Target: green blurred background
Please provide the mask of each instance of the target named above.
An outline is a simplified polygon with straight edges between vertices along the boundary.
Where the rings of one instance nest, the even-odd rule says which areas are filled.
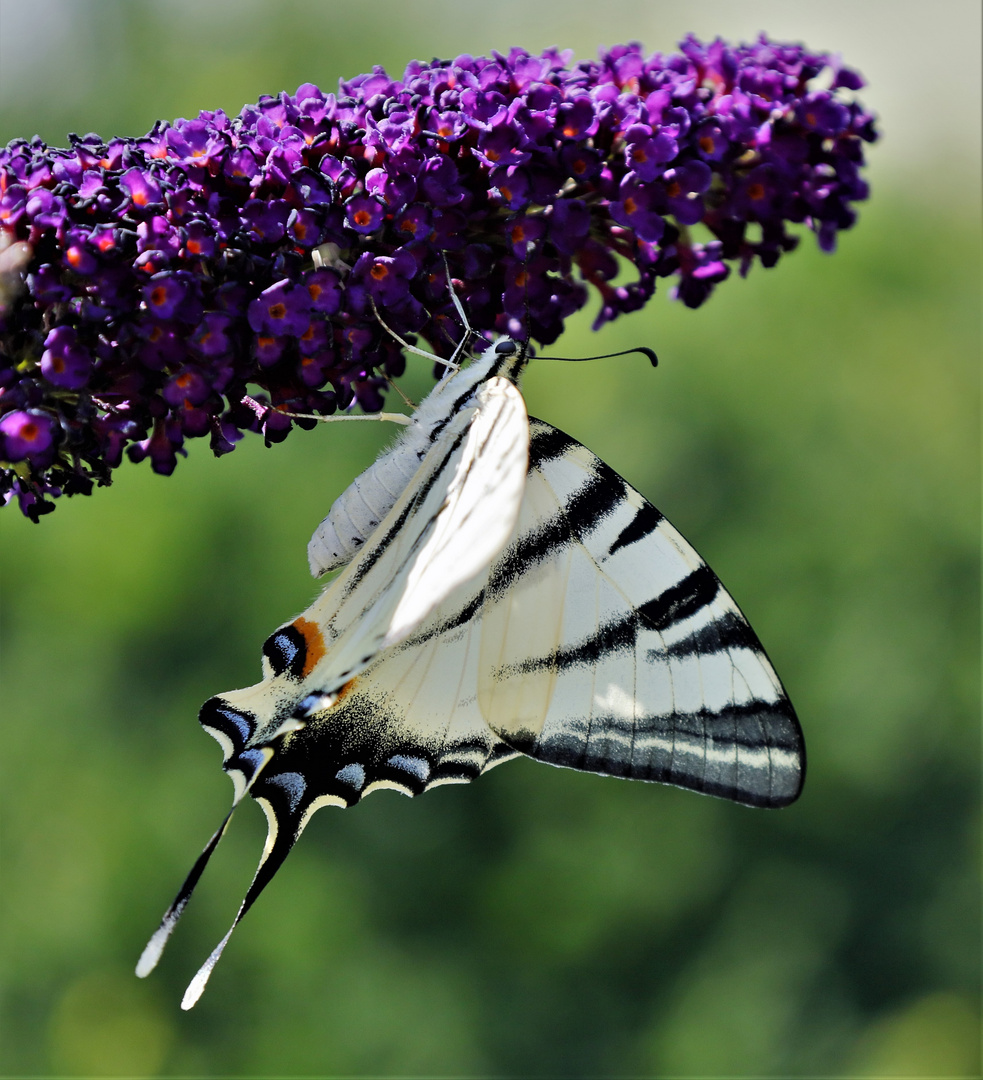
[[[375,3],[5,0],[0,3],[0,141],[37,132],[56,145],[71,131],[137,135],[156,120],[241,104],[309,80],[327,87],[380,63],[399,73],[410,58],[562,44],[583,57],[623,39],[667,50],[687,30],[739,40],[762,30],[842,53],[872,81],[861,97],[881,114],[885,141],[871,151],[874,197],[832,259],[809,240],[777,269],[727,282],[705,308],[692,313],[658,295],[648,309],[591,336],[586,313],[556,348],[572,354],[651,344],[663,360],[656,373],[634,360],[532,367],[526,385],[530,410],[578,437],[650,497],[707,557],[745,609],[786,682],[806,730],[811,770],[802,801],[784,812],[751,811],[684,792],[512,762],[468,787],[442,788],[411,804],[386,791],[346,814],[324,809],[236,935],[197,1009],[178,1011],[182,988],[228,925],[260,854],[266,821],[251,802],[239,814],[157,972],[142,983],[131,972],[142,945],[231,798],[216,744],[196,726],[197,707],[213,693],[256,681],[261,640],[314,596],[304,551],[312,527],[390,433],[358,424],[298,433],[271,451],[252,438],[219,462],[199,443],[168,480],[126,464],[112,488],[66,502],[35,527],[9,509],[2,513],[2,1075],[723,1075],[974,1076],[979,1074],[978,676],[979,5],[973,0],[914,3],[651,3]],[[427,365],[410,360],[409,394],[425,393]]]

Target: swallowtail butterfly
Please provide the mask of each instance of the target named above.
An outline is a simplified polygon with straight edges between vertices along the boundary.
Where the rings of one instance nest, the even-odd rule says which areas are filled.
[[[191,982],[181,1007],[195,1004],[232,931],[289,853],[311,816],[321,806],[349,807],[381,787],[416,795],[440,784],[467,782],[516,755],[606,775],[672,784],[753,806],[782,807],[798,797],[804,775],[804,745],[795,713],[761,645],[735,603],[697,553],[650,503],[587,449],[552,426],[528,416],[516,383],[527,359],[523,346],[502,338],[468,366],[445,377],[422,403],[394,446],[351,484],[313,535],[308,554],[313,574],[342,569],[308,610],[270,635],[263,647],[263,680],[254,686],[213,697],[201,708],[200,723],[220,742],[238,803],[248,791],[267,813],[269,833],[260,863],[233,925]],[[139,962],[137,974],[149,974],[231,817],[231,811],[197,861]]]

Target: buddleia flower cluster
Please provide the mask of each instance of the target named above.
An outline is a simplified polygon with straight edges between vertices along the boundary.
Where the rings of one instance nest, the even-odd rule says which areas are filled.
[[[400,80],[377,68],[326,94],[313,84],[246,106],[234,120],[220,110],[155,126],[142,138],[69,137],[67,149],[18,138],[0,151],[0,493],[34,519],[53,508],[52,497],[105,485],[125,455],[168,475],[189,438],[208,436],[216,455],[230,451],[246,429],[278,442],[294,423],[287,414],[380,409],[387,382],[403,370],[402,350],[388,329],[446,356],[463,333],[449,290],[453,287],[475,330],[550,343],[593,293],[601,301],[594,327],[644,306],[663,277],[683,304],[697,308],[734,269],[773,265],[798,242],[788,227],[803,224],[829,252],[869,191],[860,174],[864,143],[876,138],[872,118],[852,96],[863,80],[830,56],[762,38],[752,45],[703,44],[690,36],[675,54],[646,56],[638,44],[617,46],[582,64],[556,49],[411,63]]]

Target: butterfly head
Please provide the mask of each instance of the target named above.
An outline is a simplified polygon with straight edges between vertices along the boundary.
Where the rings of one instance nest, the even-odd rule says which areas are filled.
[[[518,383],[521,374],[529,359],[528,342],[502,336],[487,348],[470,365],[469,370],[480,373],[480,382],[496,376],[505,377],[514,384]]]

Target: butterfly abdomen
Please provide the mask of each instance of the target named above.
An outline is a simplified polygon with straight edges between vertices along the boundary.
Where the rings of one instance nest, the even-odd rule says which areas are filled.
[[[315,531],[308,546],[308,556],[311,574],[320,576],[349,562],[393,506],[414,475],[431,444],[428,431],[414,422],[405,429],[396,445],[353,481],[332,506],[331,510]]]

